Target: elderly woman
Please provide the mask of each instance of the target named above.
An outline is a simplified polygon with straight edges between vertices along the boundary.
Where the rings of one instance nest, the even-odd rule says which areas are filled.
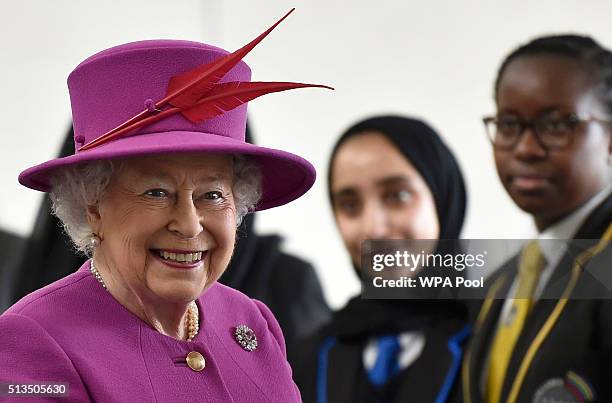
[[[64,396],[69,401],[119,401],[296,402],[301,400],[287,363],[283,337],[276,320],[265,305],[217,282],[232,256],[237,226],[247,212],[279,206],[299,197],[314,183],[314,169],[308,162],[292,154],[244,143],[247,101],[266,93],[307,86],[303,84],[250,82],[250,69],[240,60],[275,26],[233,54],[208,45],[181,41],[147,41],[118,46],[92,56],[78,66],[69,78],[75,133],[76,154],[33,167],[20,174],[20,182],[26,186],[51,193],[54,211],[79,249],[93,256],[78,271],[23,298],[0,317],[0,386],[0,393],[33,397]]]

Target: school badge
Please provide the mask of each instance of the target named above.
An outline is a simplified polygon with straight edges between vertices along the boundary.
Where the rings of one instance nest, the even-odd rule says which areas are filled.
[[[565,378],[553,378],[548,380],[538,388],[534,396],[533,403],[586,403],[595,401],[595,394],[591,385],[582,377],[572,371],[568,371]]]

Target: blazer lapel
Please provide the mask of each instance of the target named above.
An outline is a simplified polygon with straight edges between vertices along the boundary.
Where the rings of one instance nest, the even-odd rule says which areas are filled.
[[[574,238],[577,239],[599,239],[612,222],[612,193],[592,212],[579,229]]]
[[[535,304],[532,311],[526,321],[522,332],[517,341],[508,367],[502,392],[502,401],[507,398],[518,371],[532,343],[552,313],[560,297],[567,287],[572,275],[572,269],[578,256],[587,249],[595,245],[612,220],[612,194],[593,211],[578,230],[575,237],[578,241],[570,243],[560,261],[555,268],[553,273],[540,298]]]
[[[329,403],[338,403],[348,401],[357,401],[357,396],[352,395],[350,399],[346,400],[348,391],[355,391],[355,383],[360,379],[362,372],[362,356],[361,354],[363,345],[360,343],[343,343],[335,346],[329,351],[328,360],[328,373],[326,385],[326,394]]]
[[[513,258],[498,271],[499,275],[494,274],[490,281],[491,287],[488,293],[488,297],[483,301],[466,354],[464,359],[462,371],[462,384],[464,400],[467,403],[472,403],[483,402],[484,398],[481,394],[481,384],[486,368],[488,354],[495,332],[500,314],[504,303],[504,299],[508,292],[514,277],[515,268],[517,259]]]

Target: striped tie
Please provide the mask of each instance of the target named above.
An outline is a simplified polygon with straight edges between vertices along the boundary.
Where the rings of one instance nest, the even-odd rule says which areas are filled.
[[[502,388],[507,368],[516,342],[520,334],[533,303],[533,295],[537,285],[540,274],[545,264],[545,261],[539,247],[538,242],[534,240],[527,244],[522,253],[519,268],[519,285],[512,304],[508,320],[504,320],[498,327],[492,347],[490,356],[487,383],[487,403],[496,403],[500,401]]]

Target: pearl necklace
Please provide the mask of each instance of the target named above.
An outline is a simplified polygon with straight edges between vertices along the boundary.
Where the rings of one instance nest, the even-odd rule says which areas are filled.
[[[199,330],[199,311],[197,305],[195,301],[191,301],[188,306],[187,315],[187,323],[186,323],[188,338],[187,336],[187,341],[192,341],[194,337],[198,334]],[[90,266],[90,271],[91,273],[103,287],[104,289],[108,290],[106,285],[101,275],[95,266],[93,259],[91,259]]]

